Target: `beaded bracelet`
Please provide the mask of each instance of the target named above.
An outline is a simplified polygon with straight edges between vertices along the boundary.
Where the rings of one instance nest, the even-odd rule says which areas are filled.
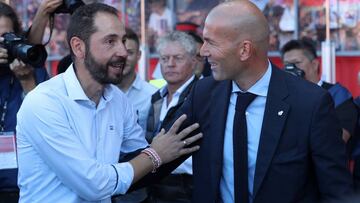
[[[141,151],[141,152],[145,154],[149,157],[152,162],[154,167],[153,168],[152,173],[155,173],[157,168],[159,168],[162,163],[160,156],[158,155],[156,151],[152,148],[147,148]]]

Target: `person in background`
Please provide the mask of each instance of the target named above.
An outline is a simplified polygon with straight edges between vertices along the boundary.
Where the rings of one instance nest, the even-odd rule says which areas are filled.
[[[69,66],[70,66],[72,62],[71,55],[69,54],[65,56],[59,61],[59,62],[57,66],[57,74],[60,74],[66,71]]]
[[[160,166],[184,155],[198,150],[198,146],[187,146],[202,137],[201,132],[191,137],[186,136],[198,128],[198,124],[194,124],[179,132],[178,127],[186,119],[185,115],[179,118],[174,124],[169,131],[161,130],[149,147],[145,139],[143,130],[137,123],[137,117],[131,105],[125,96],[116,85],[122,80],[122,72],[126,63],[127,52],[125,47],[126,37],[124,24],[119,20],[119,13],[115,8],[101,3],[94,3],[79,7],[72,15],[67,31],[67,38],[73,63],[64,73],[60,74],[41,84],[27,95],[17,115],[16,135],[18,156],[20,197],[20,203],[45,202],[73,203],[84,202],[110,202],[113,195],[126,193],[131,185],[137,182],[149,172],[155,172]],[[128,161],[119,163],[119,158],[127,154],[136,154]]]
[[[197,45],[196,57],[197,61],[194,72],[195,74],[199,79],[203,77],[210,76],[211,74],[210,65],[200,54],[200,49],[203,44],[203,41],[201,37],[197,34],[197,30],[199,26],[191,22],[178,22],[175,27],[175,30],[182,31],[187,33],[193,37]]]
[[[48,79],[48,75],[45,68],[41,67],[32,67],[28,64],[26,64],[17,58],[10,62],[8,50],[1,46],[0,49],[0,158],[0,203],[13,203],[18,202],[19,196],[19,190],[17,186],[17,175],[18,173],[15,154],[14,142],[13,137],[15,133],[16,121],[16,115],[26,94],[36,87],[36,85]],[[62,3],[62,0],[43,0],[38,9],[32,25],[34,29],[29,31],[27,37],[27,42],[39,45],[42,41],[43,34],[50,14]],[[25,33],[22,31],[21,24],[13,8],[5,3],[0,2],[0,36],[7,32],[12,32],[20,36],[25,36]],[[10,148],[6,149],[4,139],[10,138]],[[5,158],[6,153],[15,155],[12,157]]]
[[[123,76],[122,81],[117,85],[124,93],[128,97],[130,101],[133,105],[138,115],[139,123],[142,128],[146,131],[146,126],[147,118],[149,110],[151,103],[151,97],[158,89],[141,79],[139,75],[136,74],[136,68],[138,61],[141,56],[141,52],[139,49],[139,39],[135,32],[130,29],[131,28],[126,28],[126,35],[127,39],[125,45],[128,54],[125,68],[123,72]]]
[[[151,14],[150,14],[148,27],[150,32],[156,35],[156,37],[160,37],[164,35],[169,32],[173,31],[174,29],[175,21],[176,23],[175,15],[166,5],[166,0],[150,0]]]
[[[134,108],[137,114],[138,118],[138,122],[145,132],[147,119],[148,114],[151,103],[151,97],[157,90],[155,87],[140,78],[140,76],[136,74],[136,67],[139,60],[141,56],[141,52],[139,49],[140,44],[139,39],[135,32],[129,28],[125,28],[126,34],[126,39],[125,46],[128,54],[125,67],[123,71],[123,77],[120,83],[117,85],[123,92],[127,97]],[[123,196],[114,197],[113,202],[126,203],[138,203],[144,201],[147,197],[146,187],[142,189],[137,190]]]
[[[196,54],[197,47],[193,38],[184,32],[174,31],[164,36],[159,38],[156,46],[160,55],[159,58],[163,77],[168,84],[152,95],[151,101],[151,105],[148,117],[146,138],[150,144],[158,132],[176,115],[176,111],[181,107],[189,93],[193,85],[198,79],[194,74],[194,71],[197,63]],[[192,160],[189,158],[170,174],[157,184],[149,186],[149,201],[153,203],[165,203],[190,202],[192,194]]]
[[[290,64],[294,65],[305,73],[304,78],[305,79],[325,89],[329,92],[332,97],[334,101],[336,113],[341,125],[342,129],[342,136],[343,140],[347,143],[354,133],[356,125],[357,119],[357,110],[352,97],[351,93],[344,87],[340,83],[332,84],[321,80],[321,72],[319,60],[317,58],[316,49],[311,40],[303,39],[300,40],[292,40],[288,42],[282,47],[281,52],[282,60],[285,65]]]
[[[151,11],[148,24],[148,36],[149,40],[150,52],[154,52],[154,45],[158,37],[160,37],[164,35],[169,32],[173,31],[176,20],[175,14],[166,6],[166,0],[149,0]]]

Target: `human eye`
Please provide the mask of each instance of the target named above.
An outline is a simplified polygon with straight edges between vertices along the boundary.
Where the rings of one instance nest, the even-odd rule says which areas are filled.
[[[164,56],[160,56],[160,62],[164,63],[168,62],[169,58],[170,57]]]
[[[184,60],[184,56],[180,55],[178,55],[174,57],[175,61],[179,63],[180,63]]]
[[[105,40],[105,43],[111,45],[113,45],[115,42],[115,40],[111,38],[109,38]]]

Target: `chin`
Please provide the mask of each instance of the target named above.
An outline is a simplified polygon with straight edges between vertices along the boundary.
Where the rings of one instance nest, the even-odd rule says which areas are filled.
[[[213,71],[212,70],[212,75],[215,80],[220,81],[225,79],[223,77],[222,78],[220,74],[216,73]]]

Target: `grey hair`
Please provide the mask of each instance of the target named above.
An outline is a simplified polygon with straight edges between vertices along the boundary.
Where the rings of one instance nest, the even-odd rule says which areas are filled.
[[[197,50],[195,39],[194,41],[193,37],[188,34],[184,32],[178,31],[173,31],[157,39],[156,48],[159,54],[163,48],[169,43],[178,42],[185,50],[189,55],[194,56],[196,55],[196,48]]]

